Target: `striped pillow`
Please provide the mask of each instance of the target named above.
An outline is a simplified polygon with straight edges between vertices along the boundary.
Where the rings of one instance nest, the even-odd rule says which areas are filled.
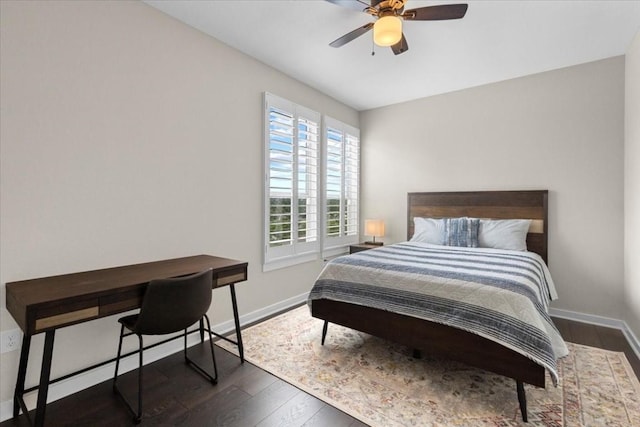
[[[444,238],[443,245],[451,246],[470,247],[478,247],[479,245],[478,241],[479,219],[463,217],[461,218],[446,218],[444,222]]]

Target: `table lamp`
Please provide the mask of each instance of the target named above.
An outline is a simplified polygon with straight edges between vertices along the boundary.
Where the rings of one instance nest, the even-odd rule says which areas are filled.
[[[375,238],[384,236],[385,228],[383,220],[375,219],[366,219],[365,222],[365,235],[372,236],[374,240],[365,242],[366,244],[377,245],[381,246],[384,242],[376,242]]]

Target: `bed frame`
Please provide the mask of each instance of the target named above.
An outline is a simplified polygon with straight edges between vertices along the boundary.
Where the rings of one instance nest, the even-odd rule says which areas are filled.
[[[526,397],[523,384],[527,383],[539,387],[545,387],[545,369],[525,356],[483,337],[452,327],[412,317],[364,306],[325,299],[311,301],[312,316],[324,320],[322,339],[323,344],[329,322],[341,325],[408,346],[420,352],[448,358],[515,379],[522,418],[527,422]],[[407,214],[407,241],[413,234],[413,217],[460,217],[464,216],[492,219],[533,219],[527,238],[528,251],[537,252],[547,263],[547,234],[548,190],[528,191],[439,192],[408,193]]]

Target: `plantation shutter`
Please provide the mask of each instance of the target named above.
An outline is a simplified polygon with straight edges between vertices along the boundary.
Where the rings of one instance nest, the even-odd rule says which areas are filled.
[[[318,233],[318,159],[319,149],[318,145],[319,141],[319,120],[308,119],[303,115],[298,116],[298,150],[297,157],[298,161],[297,170],[298,179],[297,183],[298,195],[297,200],[298,204],[297,233],[298,243],[310,242],[317,242],[319,238]]]
[[[342,132],[332,127],[327,127],[326,162],[325,174],[326,178],[325,185],[325,213],[326,237],[339,237],[341,234],[341,219],[342,207],[341,203],[343,170],[343,152],[344,140]]]
[[[265,266],[270,263],[312,254],[319,252],[318,215],[318,172],[320,114],[270,94],[265,94],[265,239],[264,260]]]
[[[292,207],[294,178],[293,174],[294,166],[294,155],[293,134],[294,122],[292,113],[276,107],[272,106],[269,109],[269,202],[269,247],[292,245]]]
[[[359,229],[359,158],[360,143],[359,136],[351,134],[347,131],[345,139],[345,150],[344,167],[345,171],[344,188],[346,210],[345,215],[345,234],[351,237],[353,242],[353,237],[358,237]]]
[[[354,128],[329,117],[325,117],[325,155],[324,228],[325,232],[324,249],[328,250],[342,248],[346,245],[358,242],[359,224],[359,180],[360,148],[359,131]]]

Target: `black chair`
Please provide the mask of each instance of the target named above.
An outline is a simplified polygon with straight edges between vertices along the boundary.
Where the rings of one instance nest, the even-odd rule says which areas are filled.
[[[123,317],[117,321],[122,324],[121,329],[113,386],[114,391],[120,396],[133,415],[136,424],[142,420],[143,345],[143,335],[161,335],[184,331],[184,354],[185,362],[202,374],[213,384],[217,383],[217,371],[210,322],[206,313],[210,307],[212,296],[212,271],[208,270],[203,272],[183,277],[168,279],[153,280],[148,284],[139,313]],[[118,387],[117,383],[123,338],[133,334],[137,335],[139,341],[138,398],[137,413]],[[187,328],[199,321],[202,335],[202,319],[206,319],[213,362],[214,376],[212,376],[188,357],[187,352]],[[125,328],[131,331],[125,334]]]

